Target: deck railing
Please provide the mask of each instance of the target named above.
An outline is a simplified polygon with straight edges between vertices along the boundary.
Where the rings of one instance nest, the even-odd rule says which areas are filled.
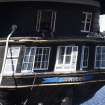
[[[28,75],[19,75],[19,74],[14,76],[15,78],[15,82],[13,78],[14,77],[8,76],[3,76],[2,85],[3,86],[5,87],[6,85],[7,88],[12,87],[10,88],[14,88],[18,87],[16,88],[32,87],[33,85],[35,86],[48,86],[63,85],[77,85],[89,83],[101,82],[105,82],[105,72],[102,71],[98,72],[92,71],[94,72],[85,72],[69,73],[57,73],[51,72],[53,73],[49,72],[51,73],[47,72],[49,73],[44,72],[46,73],[35,73]],[[33,84],[33,80],[35,77],[35,83]],[[17,87],[15,84],[16,81]]]

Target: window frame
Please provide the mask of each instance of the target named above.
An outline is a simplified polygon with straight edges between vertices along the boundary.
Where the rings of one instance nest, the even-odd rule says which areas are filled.
[[[5,61],[5,66],[4,67],[3,73],[4,75],[8,75],[11,74],[11,75],[16,73],[16,70],[17,70],[18,60],[19,60],[20,52],[21,51],[21,46],[10,46],[10,47],[8,47],[8,52],[7,52],[6,61]],[[11,51],[15,51],[13,50],[14,48],[18,48],[18,54],[16,50],[16,53],[12,53],[12,54],[17,54],[16,56],[15,55],[12,55],[10,54],[10,49]],[[12,67],[12,69],[14,69],[14,70],[9,70],[8,66],[9,67],[9,65]],[[6,68],[8,68],[8,72]],[[8,63],[10,61],[11,63]],[[13,48],[13,49],[12,48]],[[12,50],[11,49],[12,49]]]
[[[52,13],[51,18],[51,25],[50,23],[51,32],[54,32],[55,31],[55,27],[56,17],[56,11],[55,11],[48,9],[44,9],[40,10],[37,10],[37,16],[36,27],[36,31],[39,32],[41,31],[40,26],[41,24],[42,12],[46,11],[45,12],[49,11],[47,12],[51,11],[51,15]]]
[[[35,52],[33,56],[34,56],[34,58],[32,62],[32,69],[30,70],[28,69],[25,70],[25,69],[21,69],[21,72],[33,72],[37,70],[37,71],[41,71],[42,70],[43,71],[43,70],[48,70],[48,67],[49,67],[50,53],[51,52],[51,47],[37,47],[36,45],[35,47],[26,47],[25,52],[26,52],[27,48],[34,48]],[[48,53],[48,61],[47,61],[48,63],[47,63],[47,68],[42,68],[42,67],[41,68],[35,68],[34,65],[35,64],[36,53],[38,48],[41,48],[43,51],[45,48],[48,48],[49,49],[49,53]],[[41,57],[42,57],[41,59],[41,61],[38,62],[42,63],[43,61],[42,61],[42,58],[43,58],[44,54],[41,54]],[[24,63],[24,58],[23,57],[22,68]],[[24,57],[27,55],[24,53]],[[31,57],[29,56],[29,57]],[[32,55],[31,56],[32,56]],[[29,58],[30,59],[30,58]],[[29,64],[29,63],[28,64]]]
[[[60,70],[56,68],[58,67],[56,66],[62,66],[61,71],[62,72],[63,70],[63,72],[67,71],[74,72],[76,71],[77,64],[78,52],[78,46],[72,45],[69,46],[58,46],[57,51],[56,60],[55,65],[55,69],[53,70],[58,71]],[[67,64],[64,63],[65,59],[65,58],[67,55],[66,56],[66,51],[67,47],[71,47],[72,48],[71,52],[71,56],[70,54],[71,58],[70,62],[71,63]],[[60,49],[62,47],[66,48],[64,50],[64,54],[63,63],[62,64],[58,64],[59,57]],[[75,70],[73,69],[72,68],[73,63],[72,65],[74,57],[73,52],[73,51],[76,46],[77,51],[76,58],[75,57],[76,62],[75,66]],[[69,65],[69,70],[67,69],[68,70],[65,69],[66,65],[67,65],[67,68]]]
[[[82,70],[88,68],[89,55],[89,46],[82,46],[81,61],[80,70]],[[87,53],[88,53],[86,61],[85,58],[85,50],[87,47],[88,51]],[[86,67],[85,65],[84,67],[84,61],[88,62],[87,63]]]
[[[95,51],[95,59],[94,68],[97,69],[105,69],[105,67],[101,67],[103,66],[101,65],[103,60],[102,61],[102,56],[103,52],[102,54],[102,48],[105,48],[105,46],[96,46]],[[97,52],[97,48],[101,48],[101,53],[100,51],[101,57],[99,61],[101,61],[99,67],[97,67],[96,62],[97,61],[96,58]],[[105,60],[104,59],[104,61],[105,61]]]
[[[48,62],[47,60],[48,64],[47,62],[47,68],[37,68],[33,67],[33,71],[38,70],[48,70],[50,57],[51,47],[38,47],[35,49],[39,48],[43,48],[44,51],[44,48],[48,48],[49,49],[48,58]],[[41,64],[43,62],[42,58],[43,58],[44,53],[42,53]],[[35,65],[35,61],[34,59],[34,63]],[[36,53],[35,56],[36,58]],[[36,51],[37,51],[37,50],[36,49]],[[43,51],[42,50],[42,52],[43,52]],[[44,60],[44,62],[45,62],[45,61]]]
[[[29,51],[29,53],[30,54],[26,55],[26,50],[29,48],[31,49],[29,50],[33,49],[31,48],[37,49],[35,48],[37,47],[25,47],[25,50],[23,59],[22,63],[21,72],[32,72],[32,70],[27,69],[22,69],[25,62],[27,65],[28,67],[28,64],[31,63],[30,61],[29,63],[29,61],[30,57],[31,56],[32,56],[31,54],[30,56],[31,51]],[[26,56],[27,56],[28,56],[28,62],[27,62],[24,61],[24,60]],[[33,62],[32,60],[32,62],[32,64],[33,66],[34,61]],[[35,53],[34,56],[33,54],[35,60]],[[32,69],[33,69],[33,67],[32,65]],[[35,51],[36,54],[36,50]]]
[[[85,13],[85,19],[83,20],[81,20],[81,24],[85,24],[84,25],[83,29],[81,29],[81,32],[90,32],[91,28],[92,20],[92,12],[82,12],[82,17]],[[90,21],[88,21],[88,15],[91,15],[91,17]],[[89,25],[89,29],[87,31],[86,27],[88,23]]]

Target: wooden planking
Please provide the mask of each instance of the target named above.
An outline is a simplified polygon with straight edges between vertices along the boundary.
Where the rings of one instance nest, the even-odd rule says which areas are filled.
[[[56,84],[58,83],[54,84],[44,84],[30,85],[16,86],[2,86],[1,84],[0,89],[4,88],[2,89],[11,89],[24,88],[38,87],[54,86],[78,86],[84,84],[97,83],[105,83],[105,80],[97,80],[93,81],[88,81],[84,82],[70,83],[64,83]]]

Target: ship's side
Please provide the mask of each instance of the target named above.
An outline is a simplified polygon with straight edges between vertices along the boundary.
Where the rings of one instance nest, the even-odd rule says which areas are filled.
[[[49,1],[44,1],[40,0],[34,1],[18,1],[12,2],[1,2],[0,5],[0,40],[0,68],[1,72],[0,77],[0,100],[1,104],[6,105],[36,105],[40,104],[47,105],[60,105],[66,102],[71,105],[77,105],[81,103],[91,97],[97,89],[104,85],[105,81],[105,43],[104,36],[99,33],[99,25],[98,23],[100,11],[100,4],[98,1],[90,0],[75,0],[57,1],[53,0]],[[8,48],[5,61],[4,59],[6,38],[11,30],[11,24],[17,24],[18,28],[12,35],[9,39],[8,44]],[[4,62],[4,67],[2,66]]]

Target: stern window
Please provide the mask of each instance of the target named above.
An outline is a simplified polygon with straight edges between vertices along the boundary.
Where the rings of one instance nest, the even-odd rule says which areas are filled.
[[[55,28],[56,14],[56,12],[51,10],[38,10],[37,14],[37,18],[36,31],[39,32],[43,32],[41,33],[46,32],[54,32]]]
[[[90,32],[90,30],[92,19],[92,13],[88,12],[83,12],[82,14],[81,27],[81,32]]]
[[[48,68],[49,63],[50,51],[50,47],[27,47],[25,52],[22,66],[22,71],[27,71],[31,72],[35,70],[47,70]]]
[[[4,69],[4,74],[11,74],[16,73],[17,63],[18,65],[18,60],[20,52],[20,47],[9,47],[8,50],[6,59]]]
[[[81,61],[81,65],[80,69],[82,70],[84,68],[88,68],[88,64],[89,54],[89,47],[85,46],[82,46],[82,50]]]
[[[98,69],[105,69],[105,46],[97,46],[96,48],[95,61],[95,68]]]
[[[78,46],[59,46],[57,52],[56,62],[55,67],[55,71],[63,72],[62,71],[64,72],[67,71],[69,72],[70,71],[75,71],[76,69],[77,60],[78,50]]]

